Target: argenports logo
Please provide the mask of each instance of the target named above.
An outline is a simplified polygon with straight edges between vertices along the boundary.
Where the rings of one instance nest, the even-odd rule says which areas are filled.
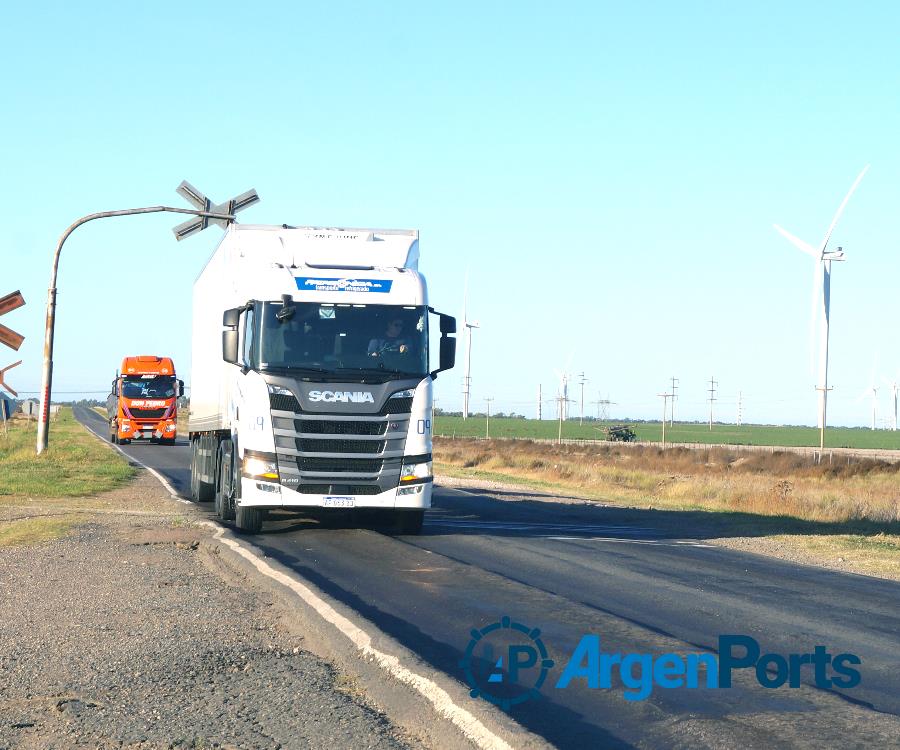
[[[540,689],[554,663],[548,656],[547,650],[540,636],[540,631],[512,621],[510,617],[504,616],[500,620],[481,629],[474,629],[470,632],[471,638],[460,665],[464,670],[472,698],[482,697],[506,710],[513,706],[540,695]]]
[[[719,635],[717,653],[705,652],[688,654],[623,652],[603,647],[599,634],[584,634],[567,660],[553,688],[563,689],[576,685],[592,689],[621,689],[624,700],[645,701],[656,689],[731,689],[735,672],[745,669],[762,688],[799,688],[805,679],[821,689],[854,688],[861,683],[860,658],[852,653],[831,654],[825,645],[817,645],[807,653],[765,653],[756,639],[746,635]],[[481,697],[506,709],[540,695],[540,690],[554,664],[537,629],[515,622],[505,615],[496,623],[471,631],[471,639],[461,662],[472,697]]]

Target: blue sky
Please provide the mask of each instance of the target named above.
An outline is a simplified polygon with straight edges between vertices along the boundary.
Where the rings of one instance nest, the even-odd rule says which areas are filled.
[[[585,400],[611,399],[611,416],[655,417],[671,375],[680,378],[678,418],[706,419],[708,379],[719,381],[717,416],[733,422],[740,390],[745,422],[814,423],[816,411],[808,343],[812,262],[772,230],[773,221],[815,244],[859,170],[873,164],[832,238],[849,256],[833,275],[830,423],[868,425],[871,401],[859,401],[878,359],[879,375],[900,376],[896,336],[897,209],[900,204],[900,54],[895,43],[900,11],[893,4],[793,3],[714,4],[710,3],[308,3],[48,4],[5,8],[0,34],[2,105],[0,168],[5,227],[0,244],[0,294],[21,288],[29,305],[1,320],[28,337],[18,354],[4,348],[6,360],[25,360],[7,379],[22,391],[37,391],[50,258],[59,235],[76,217],[96,211],[181,202],[173,189],[185,178],[219,201],[254,186],[263,200],[244,214],[245,222],[417,228],[433,305],[459,315],[467,267],[471,315],[482,323],[474,338],[472,406],[534,415],[539,383],[552,415],[557,368],[586,373]],[[104,390],[124,354],[169,353],[189,381],[191,284],[220,236],[215,228],[177,244],[169,230],[180,218],[165,215],[97,221],[78,230],[66,244],[60,268],[54,392]],[[438,406],[460,409],[460,368],[437,379]],[[888,417],[889,388],[881,388],[878,416]]]

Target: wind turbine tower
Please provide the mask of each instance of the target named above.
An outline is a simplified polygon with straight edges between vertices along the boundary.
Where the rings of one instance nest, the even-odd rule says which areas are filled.
[[[841,261],[845,260],[843,249],[829,250],[828,245],[832,233],[849,200],[869,168],[868,164],[858,176],[838,208],[818,248],[813,247],[776,224],[774,228],[800,250],[812,256],[814,260],[813,293],[813,311],[811,323],[811,341],[813,348],[816,322],[819,322],[818,371],[818,383],[816,387],[818,394],[818,424],[824,443],[824,430],[827,420],[828,366],[828,356],[830,309],[830,282],[832,261]]]

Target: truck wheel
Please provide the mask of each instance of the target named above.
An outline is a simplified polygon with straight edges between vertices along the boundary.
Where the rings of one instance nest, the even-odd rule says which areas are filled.
[[[163,445],[171,446],[175,444],[175,438],[161,438],[159,441],[160,444]]]
[[[116,429],[112,426],[110,426],[109,433],[109,441],[114,444],[117,442],[116,439],[117,435],[116,433]]]
[[[218,464],[219,468],[214,499],[214,506],[217,517],[224,521],[233,520],[234,516],[231,499],[234,485],[234,472],[232,466],[232,440],[224,440],[220,446]]]
[[[257,508],[238,506],[235,513],[235,520],[236,528],[240,531],[247,534],[255,534],[260,532],[262,525],[263,511]]]
[[[191,480],[191,491],[192,499],[196,502],[207,502],[214,499],[215,491],[215,487],[214,483],[208,483],[203,481],[201,477],[204,462],[204,458],[199,452],[202,443],[207,442],[202,438],[192,441]],[[214,467],[213,475],[215,472],[215,464]]]
[[[405,510],[403,511],[396,511],[395,522],[395,526],[397,533],[405,535],[416,535],[420,533],[423,527],[424,515],[424,510]]]
[[[215,476],[217,469],[216,461],[215,444],[212,440],[200,438],[198,441],[198,459],[197,463],[198,471],[198,500],[201,502],[208,502],[213,500],[215,495]],[[207,457],[199,454],[199,449],[205,442],[206,448],[210,451],[211,455]],[[205,474],[212,475],[213,482],[205,482],[202,477]],[[202,472],[198,470],[202,468]]]

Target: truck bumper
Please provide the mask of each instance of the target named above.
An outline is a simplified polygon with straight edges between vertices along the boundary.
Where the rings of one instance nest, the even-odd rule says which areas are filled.
[[[146,423],[137,423],[133,421],[129,421],[127,427],[120,424],[118,428],[118,435],[120,439],[136,440],[147,439],[175,439],[177,432],[175,422],[168,420],[162,420],[158,422]]]
[[[366,508],[379,509],[425,509],[431,507],[433,485],[431,481],[392,489],[375,495],[330,495],[304,494],[273,482],[266,482],[246,477],[241,477],[241,506],[285,510]]]

